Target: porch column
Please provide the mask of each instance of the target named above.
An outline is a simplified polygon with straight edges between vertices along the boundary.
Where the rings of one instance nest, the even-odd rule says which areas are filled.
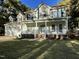
[[[58,27],[59,29],[59,25],[57,24],[55,25],[56,33],[56,39],[58,39],[59,31]]]
[[[35,33],[34,34],[36,40],[36,36],[37,28],[37,22],[35,22]]]
[[[45,38],[46,40],[47,28],[47,21],[45,21],[45,30],[46,28],[45,33]]]
[[[45,21],[45,26],[46,30],[44,31],[47,31],[47,21]]]
[[[67,17],[66,24],[67,28],[66,26],[68,32],[68,21],[69,17]]]

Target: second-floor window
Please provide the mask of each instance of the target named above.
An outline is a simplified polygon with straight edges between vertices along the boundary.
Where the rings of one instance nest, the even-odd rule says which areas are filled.
[[[33,14],[27,14],[27,20],[33,20],[34,16],[33,18]]]
[[[39,13],[39,16],[42,17],[47,17],[47,15],[46,11],[43,11]]]
[[[0,0],[0,5],[2,5],[4,1],[5,0]]]
[[[53,15],[52,13],[54,19],[55,18],[57,17],[57,10],[53,10]]]
[[[58,16],[57,11],[58,13],[57,8],[54,7],[50,9],[51,15],[53,18],[57,18]]]
[[[65,17],[66,16],[66,12],[65,8],[61,8],[61,17]]]
[[[43,18],[43,17],[47,17],[48,13],[48,8],[47,7],[43,5],[43,7],[42,5],[39,9],[39,16]]]
[[[58,11],[58,17],[61,17],[61,8],[59,8]]]
[[[64,7],[58,7],[60,8],[56,7],[52,7],[54,8],[50,9],[51,15],[53,18],[61,17],[65,17],[66,15],[66,11]]]
[[[2,6],[0,6],[0,12],[2,12]]]

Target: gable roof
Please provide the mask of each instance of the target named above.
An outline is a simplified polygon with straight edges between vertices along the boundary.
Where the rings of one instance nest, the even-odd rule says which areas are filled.
[[[51,6],[57,5],[59,1],[60,2],[62,0],[22,0],[20,1],[28,7],[32,9],[34,9],[39,8],[37,7],[41,4],[45,4]]]

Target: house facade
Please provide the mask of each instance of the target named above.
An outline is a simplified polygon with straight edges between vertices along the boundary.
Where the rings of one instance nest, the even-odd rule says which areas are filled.
[[[36,10],[31,10],[27,13],[24,13],[20,12],[17,16],[17,21],[10,21],[10,22],[5,24],[5,35],[12,36],[22,37],[22,34],[28,34],[26,36],[30,35],[31,36],[32,34],[32,37],[36,38],[40,37],[41,39],[42,35],[44,39],[45,38],[49,36],[47,35],[55,35],[56,38],[58,38],[58,35],[66,35],[66,34],[68,30],[68,20],[69,18],[66,11],[67,10],[67,6],[54,6],[40,5],[39,8],[35,9]]]

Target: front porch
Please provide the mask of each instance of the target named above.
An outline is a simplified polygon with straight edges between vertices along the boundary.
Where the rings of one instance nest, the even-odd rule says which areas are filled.
[[[56,21],[50,20],[48,21],[47,19],[46,21],[42,21],[28,22],[26,23],[27,27],[26,33],[24,34],[28,34],[26,35],[30,34],[34,36],[34,38],[41,38],[45,39],[49,37],[47,36],[53,36],[51,37],[59,38],[62,34],[63,35],[66,35],[66,33],[68,30],[68,24],[67,20],[54,20]],[[58,37],[58,36],[59,36],[59,37]]]

